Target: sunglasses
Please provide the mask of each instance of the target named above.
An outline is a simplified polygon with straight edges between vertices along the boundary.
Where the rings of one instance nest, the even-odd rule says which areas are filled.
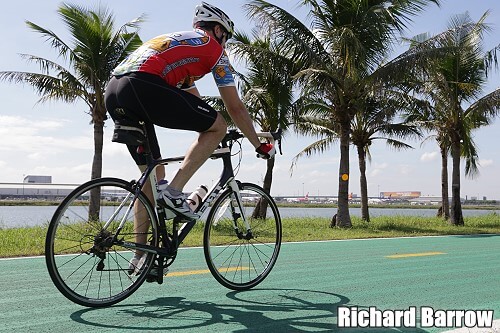
[[[226,41],[232,38],[233,36],[233,35],[224,29],[222,29],[223,31],[223,35],[226,39]]]

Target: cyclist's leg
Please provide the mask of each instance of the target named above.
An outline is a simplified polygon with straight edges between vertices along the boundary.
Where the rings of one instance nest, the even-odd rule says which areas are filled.
[[[182,191],[183,188],[196,171],[201,167],[217,147],[224,136],[227,128],[226,123],[222,116],[218,113],[214,124],[206,131],[199,134],[198,138],[191,145],[186,154],[183,162],[180,168],[170,183],[170,186],[175,189]]]
[[[137,231],[135,242],[142,244],[146,244],[147,240],[147,232],[149,228],[149,224],[147,212],[145,210],[143,205],[137,200],[134,207],[135,212],[134,217],[134,226]],[[160,151],[153,125],[151,124],[146,124],[147,135],[153,157],[157,159],[161,158],[159,151]],[[129,146],[129,152],[136,163],[141,173],[145,170],[147,166],[144,157],[137,153],[137,147],[133,147]],[[149,179],[147,179],[142,189],[146,196],[154,206],[155,203],[153,195],[153,187]],[[165,178],[165,167],[161,165],[156,168],[156,176],[158,181]],[[136,251],[136,256],[139,257],[143,255],[143,251]]]
[[[147,233],[149,226],[150,221],[147,221],[148,217],[143,205],[137,200],[134,207],[135,212],[135,216],[134,225],[137,231],[136,238],[136,243],[146,244],[147,240]],[[149,178],[144,185],[142,190],[153,205],[155,204],[154,198],[152,193],[153,189]],[[165,170],[163,166],[157,166],[156,171],[157,179],[164,179],[165,175]],[[146,165],[139,165],[140,172],[142,172],[146,169]],[[141,251],[136,251],[136,255],[141,255],[144,253]]]

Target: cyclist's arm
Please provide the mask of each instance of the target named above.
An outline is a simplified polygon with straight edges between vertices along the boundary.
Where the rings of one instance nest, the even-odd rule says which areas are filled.
[[[235,86],[227,86],[225,87],[219,87],[219,91],[223,101],[229,114],[236,125],[243,133],[250,142],[255,148],[259,147],[261,143],[256,133],[253,123],[247,110],[240,98],[237,91]]]

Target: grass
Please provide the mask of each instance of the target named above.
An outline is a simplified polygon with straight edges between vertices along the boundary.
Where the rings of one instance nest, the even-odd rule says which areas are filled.
[[[469,217],[465,217],[465,226],[459,227],[450,225],[440,218],[399,216],[384,216],[372,218],[371,222],[367,223],[356,217],[352,217],[353,227],[349,229],[329,228],[330,218],[289,218],[283,219],[283,242],[323,240],[376,238],[387,237],[404,237],[438,235],[500,234],[500,215],[493,213],[488,215]],[[11,228],[0,228],[0,257],[10,257],[43,255],[46,230],[46,227]],[[203,232],[203,225],[199,223],[185,240],[183,246],[202,246]]]
[[[352,217],[353,227],[349,229],[333,228],[329,227],[330,219],[319,219],[315,218],[297,219],[288,219],[283,222],[283,237],[285,241],[305,241],[320,240],[343,239],[361,239],[368,238],[425,236],[438,235],[459,235],[482,234],[500,234],[500,215],[494,214],[479,216],[465,218],[465,226],[453,226],[440,218],[430,217],[400,216],[384,216],[372,218],[370,222],[365,222],[356,217]]]
[[[0,229],[0,257],[12,257],[23,256],[42,255],[44,252],[44,248],[45,236],[47,228],[46,227],[38,226],[39,227],[12,228]]]

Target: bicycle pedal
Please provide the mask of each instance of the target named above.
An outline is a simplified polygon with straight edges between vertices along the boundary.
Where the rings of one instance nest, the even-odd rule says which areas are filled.
[[[162,284],[163,282],[163,277],[168,273],[168,269],[167,267],[163,267],[162,272],[161,274],[158,266],[154,266],[153,268],[146,277],[146,282],[152,283],[153,282],[157,282],[158,284]]]
[[[146,278],[146,282],[150,283],[157,282],[158,284],[162,284],[164,276],[162,275],[163,276],[148,275]]]

